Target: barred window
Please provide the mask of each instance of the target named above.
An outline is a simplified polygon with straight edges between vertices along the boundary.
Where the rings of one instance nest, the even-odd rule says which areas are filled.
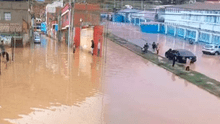
[[[4,15],[5,20],[10,21],[11,19],[11,13],[9,12],[5,12]]]

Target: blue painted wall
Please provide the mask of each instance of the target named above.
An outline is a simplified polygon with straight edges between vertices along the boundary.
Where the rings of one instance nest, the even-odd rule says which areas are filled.
[[[183,38],[184,36],[184,29],[180,28],[177,28],[177,36],[178,36]]]
[[[47,22],[42,22],[41,25],[41,31],[45,33],[47,32],[46,23]]]
[[[165,31],[165,26],[164,25],[160,25],[160,33],[163,33],[164,35]]]
[[[157,24],[155,25],[143,25],[139,26],[141,27],[141,31],[147,33],[158,33],[158,25]]]
[[[134,20],[136,19],[132,18],[131,21],[132,24],[134,24]]]
[[[195,31],[187,30],[186,33],[186,38],[195,40],[196,34],[196,32]]]
[[[213,35],[212,38],[212,43],[215,43],[220,44],[220,36]]]
[[[172,26],[167,26],[167,33],[173,35],[174,35],[174,27]]]
[[[136,24],[134,25],[139,25],[140,21],[139,22],[139,18],[136,18]]]
[[[207,43],[209,43],[209,40],[210,34],[204,33],[200,33],[199,37],[199,41]]]
[[[113,16],[114,20],[113,18],[114,22],[124,22],[124,17],[123,16],[119,14],[116,14]]]

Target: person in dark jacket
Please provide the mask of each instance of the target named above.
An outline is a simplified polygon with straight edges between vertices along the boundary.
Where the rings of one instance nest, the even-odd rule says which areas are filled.
[[[146,43],[143,48],[144,48],[144,52],[146,52],[147,54],[149,46],[148,43]]]
[[[91,48],[91,52],[93,56],[94,45],[94,42],[95,41],[91,40],[92,43]]]
[[[75,53],[75,49],[76,49],[75,43],[73,43],[73,53]]]
[[[177,58],[175,54],[173,58],[173,63],[172,67],[174,67],[175,63]]]
[[[156,43],[154,42],[153,41],[152,48],[154,51],[157,47]]]

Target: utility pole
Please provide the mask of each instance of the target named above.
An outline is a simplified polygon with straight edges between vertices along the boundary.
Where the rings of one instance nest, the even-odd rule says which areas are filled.
[[[121,8],[123,8],[123,0],[121,0]]]
[[[72,8],[71,4],[71,0],[69,0],[69,28],[68,33],[69,31],[68,35],[69,33],[68,38],[68,49],[69,49],[71,37],[70,34],[71,36],[71,17],[72,19],[71,12]]]
[[[141,0],[141,10],[143,10],[143,0]]]
[[[70,37],[71,41],[75,42],[72,40],[74,40],[73,37],[73,33],[74,25],[73,27],[74,16],[74,12],[75,0],[72,1],[74,2],[71,2],[71,10],[72,8],[71,13],[71,20],[70,24],[71,34],[70,36],[71,38]]]

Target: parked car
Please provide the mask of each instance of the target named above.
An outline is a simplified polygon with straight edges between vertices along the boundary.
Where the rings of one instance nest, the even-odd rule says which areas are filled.
[[[220,45],[216,44],[207,44],[209,45],[205,45],[202,50],[203,54],[208,54],[219,55],[220,53]]]
[[[41,43],[40,36],[41,35],[35,35],[34,38],[34,43]]]
[[[169,50],[165,53],[165,57],[171,60],[172,60],[175,54],[177,56],[177,60],[176,61],[180,63],[186,63],[186,58],[191,58],[191,63],[197,62],[196,61],[196,56],[191,52],[187,50],[181,49],[178,49],[174,50]]]

